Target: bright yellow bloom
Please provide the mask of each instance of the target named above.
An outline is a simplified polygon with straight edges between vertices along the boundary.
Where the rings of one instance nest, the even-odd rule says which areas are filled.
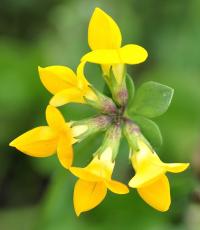
[[[41,67],[38,68],[41,81],[48,91],[52,93],[54,95],[52,99],[50,100],[50,104],[57,107],[71,102],[80,103],[85,103],[84,97],[86,97],[91,100],[96,100],[96,97],[92,90],[90,89],[89,84],[84,75],[84,71],[83,71],[85,63],[83,62],[78,66],[77,71],[77,76],[70,68],[63,66],[51,66],[43,68]]]
[[[188,163],[165,163],[161,161],[156,153],[142,140],[138,140],[139,151],[134,153],[131,158],[132,164],[136,172],[135,176],[129,181],[129,187],[136,188],[139,194],[145,202],[146,202],[151,206],[156,209],[163,212],[168,210],[171,202],[169,181],[166,175],[167,172],[178,173],[186,170],[189,165]]]
[[[129,192],[127,186],[119,182],[114,180],[111,178],[115,163],[112,160],[112,149],[113,148],[109,147],[103,151],[100,157],[96,155],[89,165],[84,168],[72,167],[71,166],[70,170],[73,174],[79,178],[79,179],[76,183],[74,190],[74,205],[75,211],[78,217],[82,212],[84,212],[92,209],[102,202],[106,195],[108,189],[113,192],[119,194],[125,194]]]
[[[76,142],[73,131],[68,123],[66,123],[62,115],[59,110],[54,107],[49,105],[46,110],[46,119],[49,126],[43,126],[37,127],[23,134],[12,141],[9,145],[16,148],[22,152],[28,155],[35,157],[47,157],[53,155],[56,151],[59,159],[61,163],[65,168],[69,168],[71,166],[73,159],[73,150],[72,145]]]
[[[118,26],[114,20],[110,16],[100,9],[96,8],[92,16],[89,24],[88,33],[88,42],[90,47],[93,51],[88,53],[82,57],[82,61],[86,61],[94,63],[101,64],[104,71],[108,74],[110,65],[121,64],[137,64],[145,61],[148,55],[146,50],[140,46],[133,44],[129,44],[121,47],[122,38],[120,30]]]

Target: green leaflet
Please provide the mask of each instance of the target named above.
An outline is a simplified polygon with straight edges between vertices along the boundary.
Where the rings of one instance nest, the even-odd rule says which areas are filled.
[[[156,82],[150,81],[141,85],[138,90],[137,90],[134,98],[130,103],[131,106],[129,106],[128,113],[131,117],[134,113],[135,114],[141,115],[146,117],[151,118],[159,116],[166,112],[171,102],[173,95],[174,90],[171,88],[167,86],[158,83]]]

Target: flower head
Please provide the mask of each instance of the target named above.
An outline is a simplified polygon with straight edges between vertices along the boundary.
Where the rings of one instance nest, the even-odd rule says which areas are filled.
[[[73,134],[72,130],[70,127],[69,123],[66,123],[61,113],[53,106],[49,105],[46,110],[46,119],[49,126],[43,126],[37,127],[21,135],[12,141],[9,145],[16,148],[22,152],[28,155],[35,157],[47,157],[52,155],[56,152],[61,163],[65,168],[69,168],[71,166],[73,159],[73,150],[72,146],[76,141]]]
[[[81,62],[77,68],[76,75],[70,68],[63,66],[51,66],[44,68],[38,68],[41,81],[48,91],[54,94],[46,111],[46,118],[48,125],[37,127],[23,134],[12,141],[9,145],[16,148],[26,154],[35,157],[47,157],[56,153],[62,166],[69,170],[74,175],[79,178],[75,185],[74,192],[74,205],[75,211],[78,216],[83,212],[87,211],[92,209],[102,202],[106,195],[108,190],[118,194],[125,194],[129,192],[128,187],[119,181],[112,179],[112,176],[121,140],[122,133],[126,138],[131,151],[130,157],[135,173],[134,177],[129,181],[129,186],[136,189],[141,197],[151,206],[160,211],[167,211],[171,202],[169,181],[166,175],[167,172],[178,173],[183,171],[190,165],[185,163],[166,163],[162,162],[152,147],[159,146],[163,140],[158,126],[148,118],[153,118],[162,114],[169,108],[173,94],[173,89],[167,86],[154,82],[149,82],[145,83],[135,92],[135,87],[131,77],[126,70],[126,64],[137,64],[145,61],[148,55],[146,50],[140,46],[133,44],[122,46],[122,38],[120,30],[115,21],[101,9],[96,8],[89,23],[88,36],[88,42],[92,51],[83,56]],[[87,166],[83,168],[72,166],[73,160],[73,145],[100,131],[106,131],[102,145],[98,149],[94,154],[92,160]],[[61,106],[68,103],[81,103],[89,105],[97,110],[97,115],[81,120],[71,121],[67,123],[62,115],[56,107]],[[105,88],[103,93],[98,90],[87,81],[84,75],[84,67],[86,62],[96,63],[101,65],[104,78],[110,91],[104,95],[108,88]],[[80,107],[79,113],[82,112]]]
[[[52,93],[54,95],[50,101],[50,104],[57,107],[65,104],[73,102],[78,103],[86,103],[84,99],[84,97],[85,97],[91,100],[96,100],[96,96],[95,94],[89,86],[90,86],[89,82],[86,79],[83,70],[85,63],[83,62],[78,66],[76,75],[70,68],[63,66],[51,66],[43,68],[41,67],[38,68],[41,81],[48,91]]]
[[[134,177],[129,181],[129,187],[136,188],[139,194],[142,198],[146,202],[151,206],[156,209],[160,211],[168,211],[171,202],[170,193],[170,188],[168,179],[166,175],[167,172],[178,173],[186,170],[189,165],[188,163],[165,163],[160,160],[158,156],[146,142],[142,139],[138,139],[137,142],[139,149],[138,151],[134,151],[131,158],[132,164],[134,169],[136,173]]]

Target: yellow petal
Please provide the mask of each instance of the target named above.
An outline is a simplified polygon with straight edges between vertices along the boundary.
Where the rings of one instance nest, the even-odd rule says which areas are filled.
[[[73,137],[77,137],[81,135],[87,131],[89,127],[88,125],[78,125],[74,126],[71,128],[72,130]]]
[[[148,55],[147,51],[142,47],[137,45],[131,44],[130,44],[122,47],[119,51],[120,55],[121,63],[130,64],[138,64],[145,61]]]
[[[113,65],[112,68],[113,73],[119,85],[120,84],[121,84],[124,77],[125,72],[125,68],[124,64],[116,64],[118,65]]]
[[[43,84],[46,88],[47,90],[53,94],[55,94],[63,90],[73,86],[77,85],[77,79],[75,74],[70,68],[63,66],[50,66],[45,68],[39,67],[38,68],[40,78]]]
[[[92,173],[103,180],[110,180],[114,168],[115,162],[112,161],[112,149],[111,147],[107,147],[101,154],[100,158],[97,156],[95,156],[93,160],[90,163],[85,169],[90,172]]]
[[[94,91],[89,87],[88,86],[87,90],[84,95],[85,98],[92,101],[96,101],[97,103],[98,99],[98,98]]]
[[[105,65],[109,65],[122,63],[124,62],[120,59],[119,52],[119,51],[115,49],[103,49],[99,50],[95,50],[90,52],[86,54],[82,57],[81,61],[85,61],[93,63]]]
[[[35,157],[46,157],[51,155],[55,153],[56,151],[57,144],[58,140],[58,138],[54,131],[50,128],[46,126],[42,126],[33,129],[23,134],[17,138],[13,140],[10,144],[10,146],[12,146],[16,148],[22,152],[28,155]]]
[[[93,182],[98,181],[102,181],[102,178],[101,178],[89,171],[85,168],[74,167],[70,167],[70,169],[69,169],[71,173],[75,175],[77,177],[83,180],[85,180]]]
[[[158,155],[151,149],[149,145],[142,140],[139,139],[138,142],[139,147],[139,151],[133,154],[131,158],[132,164],[136,172],[135,176],[130,180],[129,185],[130,187],[137,188],[141,187],[153,182],[153,181],[157,180],[157,178],[166,173],[166,169],[163,162],[159,159]]]
[[[90,210],[94,208],[102,202],[106,195],[107,191],[107,189],[103,182],[90,182],[82,180],[78,180],[75,185],[74,191],[74,195],[73,199],[74,203],[74,208],[77,216],[78,216],[83,212]]]
[[[84,70],[86,62],[81,62],[77,68],[77,72],[78,86],[79,88],[84,90],[84,89],[88,88],[89,83],[86,79],[84,74]]]
[[[115,163],[113,162],[112,161],[112,148],[108,147],[102,153],[100,157],[96,156],[93,159],[87,166],[83,168],[75,167],[71,167],[70,170],[73,174],[81,179],[89,181],[99,181],[110,180],[114,167]]]
[[[114,180],[110,180],[105,182],[108,189],[112,191],[113,193],[122,194],[127,194],[129,191],[128,187],[122,183]]]
[[[170,188],[168,178],[164,175],[158,179],[158,180],[147,186],[139,188],[137,190],[142,199],[152,207],[158,210],[159,211],[163,212],[168,210],[170,206],[171,201],[170,194]]]
[[[67,136],[62,136],[64,137],[61,137],[58,144],[57,151],[58,158],[63,167],[66,167],[64,168],[69,169],[72,164],[73,160],[73,148],[71,143],[71,139],[68,139]]]
[[[105,12],[98,8],[96,8],[92,16],[89,24],[88,33],[88,41],[89,45],[92,50],[101,49],[113,49],[118,48],[121,46],[121,42],[122,38],[121,37],[121,33],[115,21],[108,15]]]
[[[54,96],[52,98],[50,101],[50,104],[56,107],[59,106],[61,106],[68,103],[85,103],[82,92],[77,88],[71,88],[64,90],[58,93]]]
[[[138,188],[148,184],[153,182],[151,181],[154,181],[163,174],[165,174],[166,170],[166,169],[163,164],[160,160],[156,154],[152,154],[144,153],[144,157],[142,152],[137,154],[134,154],[132,158],[133,166],[136,165],[136,173],[134,177],[130,180],[129,185],[129,186],[134,188]],[[135,157],[138,160],[134,160]]]
[[[167,171],[170,172],[175,173],[179,173],[186,170],[189,166],[191,164],[187,163],[166,163],[165,166]]]
[[[93,63],[104,65],[125,64],[138,64],[145,61],[148,55],[146,50],[140,46],[129,44],[131,45],[127,45],[119,49],[107,49],[95,50],[88,53],[83,56],[81,60]]]
[[[110,69],[112,65],[106,64],[105,65],[101,65],[101,68],[104,76],[109,76],[110,74]]]
[[[58,109],[53,106],[49,105],[48,104],[46,111],[46,119],[48,124],[51,128],[56,130],[57,131],[64,129],[66,126],[66,124],[64,118]]]

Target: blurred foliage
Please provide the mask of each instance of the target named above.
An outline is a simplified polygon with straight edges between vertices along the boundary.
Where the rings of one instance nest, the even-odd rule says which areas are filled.
[[[0,114],[0,154],[0,229],[32,230],[97,229],[105,229],[166,230],[164,229],[198,230],[200,225],[200,203],[199,180],[197,176],[197,170],[200,166],[200,161],[195,160],[200,153],[200,92],[199,88],[200,82],[199,48],[200,32],[199,26],[200,14],[200,0],[170,0],[166,1],[154,0],[112,0],[108,1],[86,0],[47,0],[43,1],[35,0],[2,0],[0,6],[0,65],[1,69],[0,100],[1,109]],[[87,41],[87,25],[92,12],[97,5],[109,13],[116,19],[122,31],[124,43],[134,42],[143,46],[149,51],[149,57],[146,63],[135,66],[129,66],[129,73],[133,78],[137,88],[143,81],[158,81],[175,89],[175,94],[170,108],[164,116],[154,119],[159,126],[162,132],[164,143],[158,152],[163,160],[167,162],[190,162],[195,161],[195,166],[183,174],[170,176],[172,191],[172,205],[170,211],[166,213],[160,213],[150,208],[140,199],[135,191],[126,196],[117,196],[109,193],[104,202],[97,208],[77,218],[74,213],[72,199],[73,189],[75,178],[63,169],[59,164],[55,156],[45,159],[36,159],[28,157],[8,147],[8,143],[19,134],[39,124],[45,124],[44,110],[51,96],[40,83],[37,71],[37,65],[45,66],[56,64],[69,66],[75,69],[79,62],[81,56],[88,50]],[[77,146],[75,152],[75,165],[86,165],[91,158],[91,154],[97,148],[101,141],[102,136],[92,137]],[[130,179],[131,167],[127,160],[128,154],[127,143],[123,141],[117,163],[116,177],[124,181]],[[68,120],[73,119],[79,119],[95,113],[92,109],[86,106],[68,105],[61,109]],[[98,87],[102,89],[104,84],[98,67],[89,63],[86,70],[88,79]]]

